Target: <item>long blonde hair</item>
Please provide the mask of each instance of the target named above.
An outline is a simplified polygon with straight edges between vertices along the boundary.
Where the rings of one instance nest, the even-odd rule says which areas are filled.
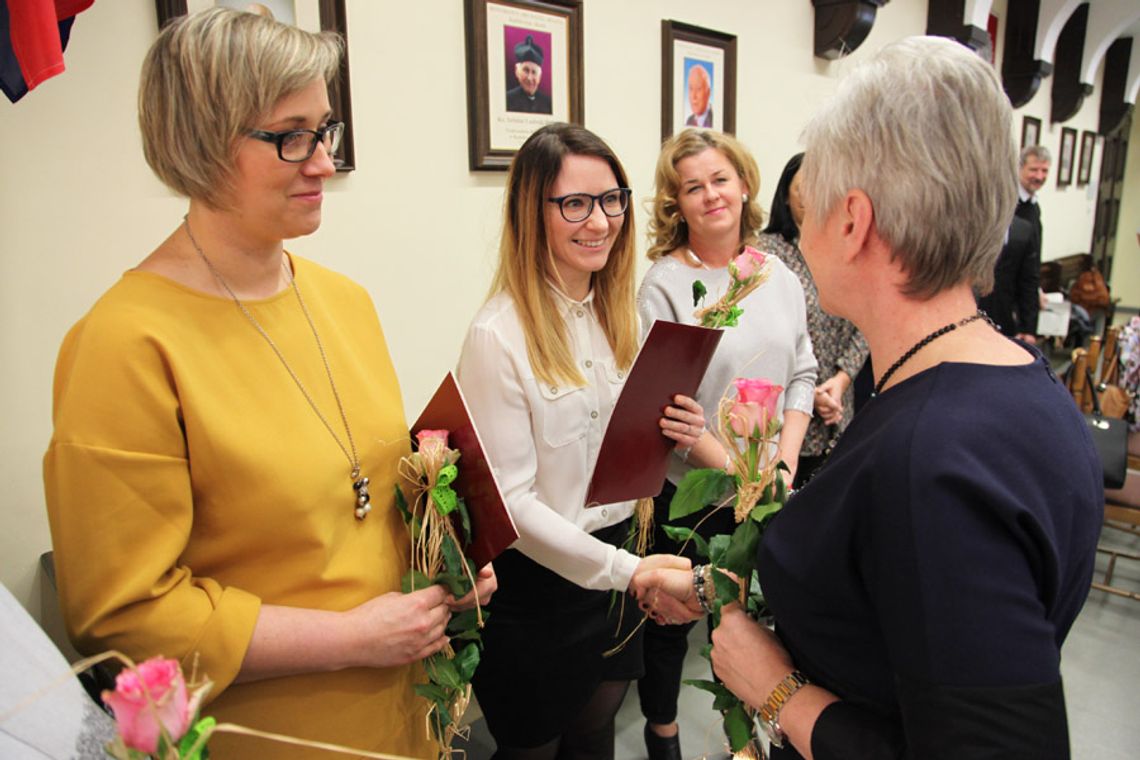
[[[505,291],[514,300],[526,341],[528,358],[537,378],[547,384],[587,384],[575,361],[564,321],[549,283],[559,281],[545,230],[546,199],[567,155],[595,156],[607,161],[621,187],[629,187],[627,176],[618,158],[603,140],[581,126],[557,122],[540,128],[526,140],[511,163],[498,266],[491,288],[492,295]],[[639,346],[634,293],[634,218],[629,208],[604,268],[592,275],[595,310],[619,368],[627,369],[632,363]]]
[[[655,174],[655,191],[649,228],[650,246],[647,255],[650,260],[655,260],[688,243],[688,228],[681,216],[678,199],[681,179],[675,167],[682,160],[711,148],[718,150],[726,157],[742,180],[749,198],[744,202],[741,216],[740,247],[755,244],[764,221],[763,212],[757,200],[760,188],[760,177],[757,163],[749,151],[732,136],[712,130],[688,128],[669,139],[663,144],[657,163]]]

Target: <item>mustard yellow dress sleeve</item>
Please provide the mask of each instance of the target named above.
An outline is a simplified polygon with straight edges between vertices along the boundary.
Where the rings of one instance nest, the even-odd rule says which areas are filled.
[[[205,713],[260,729],[414,757],[433,756],[425,731],[422,702],[412,693],[420,668],[350,669],[234,685],[262,603],[333,610],[347,610],[379,594],[396,591],[407,564],[407,537],[392,500],[397,461],[409,447],[399,388],[373,305],[363,288],[300,257],[292,257],[297,281],[323,344],[373,498],[373,512],[357,521],[349,461],[272,349],[231,301],[193,291],[152,273],[128,272],[69,333],[60,352],[54,386],[54,432],[43,471],[61,601],[68,630],[81,652],[120,649],[137,659],[161,654],[177,658],[216,683]],[[313,403],[347,448],[348,441],[316,342],[293,291],[287,290],[271,298],[247,304],[298,376]],[[211,744],[213,756],[309,757],[304,750],[253,745],[254,739],[217,737]]]

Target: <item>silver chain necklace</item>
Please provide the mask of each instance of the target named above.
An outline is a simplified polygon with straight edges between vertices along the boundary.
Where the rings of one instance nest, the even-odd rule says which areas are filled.
[[[352,485],[355,496],[355,517],[361,520],[371,511],[368,477],[361,477],[360,461],[344,408],[320,337],[291,271],[284,261],[282,266],[288,274],[288,280],[311,330],[320,354],[347,437],[347,448],[319,407],[299,377],[286,360],[282,352],[255,317],[238,297],[206,255],[195,239],[186,216],[183,220],[187,235],[193,247],[214,277],[231,298],[250,323],[268,344],[292,379],[314,412],[326,428],[350,464]]]

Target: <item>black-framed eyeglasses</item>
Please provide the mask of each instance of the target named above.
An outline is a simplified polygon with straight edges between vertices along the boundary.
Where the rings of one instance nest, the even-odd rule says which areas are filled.
[[[249,130],[248,135],[253,138],[276,145],[279,158],[288,163],[300,163],[308,160],[314,153],[319,142],[323,144],[327,153],[332,154],[336,151],[344,132],[344,122],[332,121],[317,129],[299,129],[274,132],[259,130]]]
[[[609,217],[619,217],[627,211],[631,194],[631,188],[615,188],[594,196],[587,193],[574,193],[556,197],[549,197],[546,201],[558,204],[562,217],[568,222],[574,223],[584,221],[592,214],[596,202],[599,204],[604,214]]]

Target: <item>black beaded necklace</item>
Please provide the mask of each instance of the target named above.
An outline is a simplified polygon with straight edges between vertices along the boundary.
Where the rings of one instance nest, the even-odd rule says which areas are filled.
[[[920,350],[927,345],[942,336],[979,319],[984,319],[992,325],[992,320],[980,309],[978,312],[959,321],[950,323],[934,331],[920,340],[901,356],[883,375],[875,386],[871,396],[873,398],[879,395],[890,378],[901,367]]]

